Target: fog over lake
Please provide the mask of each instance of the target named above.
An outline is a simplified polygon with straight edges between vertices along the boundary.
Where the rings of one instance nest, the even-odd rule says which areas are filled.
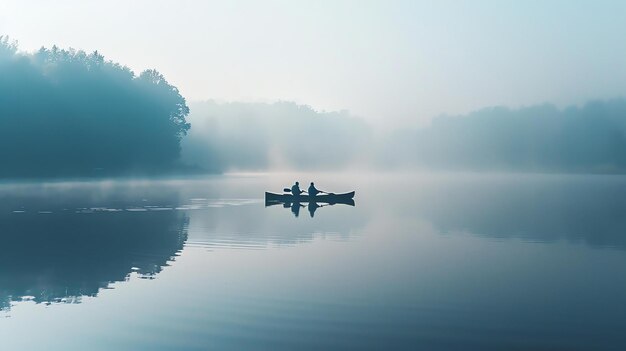
[[[623,334],[626,281],[621,273],[626,262],[625,216],[626,180],[623,176],[428,174],[304,174],[235,175],[155,180],[129,180],[1,184],[3,249],[0,273],[1,335],[5,347],[23,350],[136,349],[195,349],[212,345],[220,349],[378,349],[382,347],[444,349],[460,347],[472,350],[549,347],[568,349],[610,348],[626,344]],[[296,218],[290,208],[264,205],[261,189],[278,189],[294,179],[309,180],[334,189],[358,188],[355,207],[340,204],[318,208],[313,218],[304,208]],[[38,338],[28,337],[33,330],[38,330]],[[76,325],[76,321],[88,321],[88,325]]]
[[[626,45],[626,2],[599,0],[532,2],[380,0],[287,1],[281,0],[178,1],[164,0],[55,1],[7,0],[0,1],[0,351],[375,350],[582,350],[626,350]]]
[[[544,104],[519,108],[489,107],[459,116],[442,115],[434,118],[429,126],[379,129],[347,111],[335,112],[319,112],[310,107],[288,102],[266,103],[221,103],[213,101],[192,104],[189,119],[193,127],[182,143],[182,159],[189,164],[195,164],[209,169],[238,170],[296,169],[301,170],[337,169],[342,170],[358,168],[376,171],[387,170],[403,171],[411,170],[506,172],[593,173],[624,173],[626,166],[626,99],[618,99],[591,101],[583,105],[560,108],[550,104]]]

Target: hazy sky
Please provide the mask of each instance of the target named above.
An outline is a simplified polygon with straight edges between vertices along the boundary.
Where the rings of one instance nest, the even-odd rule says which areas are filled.
[[[54,45],[100,51],[108,58],[127,65],[137,71],[155,67],[190,100],[213,99],[232,101],[258,101],[291,100],[325,110],[347,109],[371,120],[424,121],[439,113],[460,113],[490,105],[518,106],[551,101],[559,105],[583,103],[587,99],[626,96],[626,1],[275,1],[67,1],[1,0],[0,5],[0,32],[18,40],[23,51]]]

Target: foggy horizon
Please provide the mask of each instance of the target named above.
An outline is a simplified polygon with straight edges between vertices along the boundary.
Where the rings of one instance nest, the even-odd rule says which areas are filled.
[[[129,174],[142,174],[285,170],[346,170],[353,169],[575,173],[626,173],[626,156],[622,156],[626,145],[626,98],[590,100],[581,105],[561,107],[546,103],[515,108],[504,106],[486,107],[460,115],[439,114],[426,124],[401,125],[391,121],[383,127],[347,110],[331,111],[316,110],[311,105],[285,101],[271,103],[219,102],[212,100],[190,103],[155,69],[137,74],[124,65],[109,60],[98,51],[88,54],[80,50],[44,47],[33,53],[20,52],[17,42],[3,35],[0,39],[0,70],[6,73],[0,85],[3,115],[0,124],[14,132],[1,140],[4,145],[0,157],[6,166],[1,175],[5,177],[34,176],[105,176]],[[17,147],[22,151],[18,156],[10,150]],[[307,140],[325,140],[323,144]]]
[[[156,67],[190,102],[209,99],[232,102],[271,102],[285,100],[327,111],[347,110],[379,126],[393,121],[400,125],[425,124],[439,114],[465,114],[489,106],[519,107],[550,103],[562,108],[592,100],[617,98],[626,94],[626,72],[618,68],[626,61],[626,49],[619,43],[626,27],[622,14],[626,11],[626,3],[611,1],[577,2],[561,1],[543,2],[441,1],[436,3],[415,1],[352,1],[297,3],[279,0],[218,2],[119,1],[91,4],[63,0],[52,3],[29,0],[25,1],[3,1],[0,5],[0,33],[19,41],[21,50],[32,52],[43,46],[82,49],[88,52],[96,50],[138,72]]]
[[[232,351],[375,351],[626,350],[626,44],[626,1],[366,0],[132,0],[86,1],[0,0],[0,341],[3,351],[186,351],[209,350]]]

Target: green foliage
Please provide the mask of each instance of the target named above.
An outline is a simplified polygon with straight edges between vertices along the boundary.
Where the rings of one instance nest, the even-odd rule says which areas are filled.
[[[180,142],[191,126],[185,121],[190,109],[176,87],[169,84],[157,70],[147,70],[136,76],[129,68],[107,60],[97,51],[89,54],[72,49],[43,48],[32,54],[18,53],[16,43],[10,43],[7,37],[0,37],[0,145],[0,176],[83,176],[137,172],[159,172],[175,166],[180,153]]]

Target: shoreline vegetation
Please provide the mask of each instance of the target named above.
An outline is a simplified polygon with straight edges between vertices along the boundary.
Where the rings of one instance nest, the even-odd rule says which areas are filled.
[[[626,98],[592,101],[580,106],[560,108],[547,104],[517,108],[491,107],[463,115],[435,117],[430,125],[420,128],[406,128],[384,133],[347,111],[325,112],[291,102],[257,103],[202,101],[188,104],[176,87],[168,82],[162,74],[152,68],[136,74],[127,67],[105,59],[99,52],[87,53],[75,49],[42,48],[32,53],[19,52],[17,43],[4,36],[0,37],[0,180],[172,176],[281,170],[334,172],[360,170],[383,171],[579,174],[626,174]]]
[[[72,49],[42,48],[33,53],[18,52],[16,43],[0,36],[0,166],[0,177],[40,177],[87,176],[99,174],[154,173],[166,172],[179,166],[180,142],[191,126],[186,120],[190,110],[177,88],[172,85],[156,70],[148,69],[137,75],[127,67],[107,60],[97,51],[89,54]]]

